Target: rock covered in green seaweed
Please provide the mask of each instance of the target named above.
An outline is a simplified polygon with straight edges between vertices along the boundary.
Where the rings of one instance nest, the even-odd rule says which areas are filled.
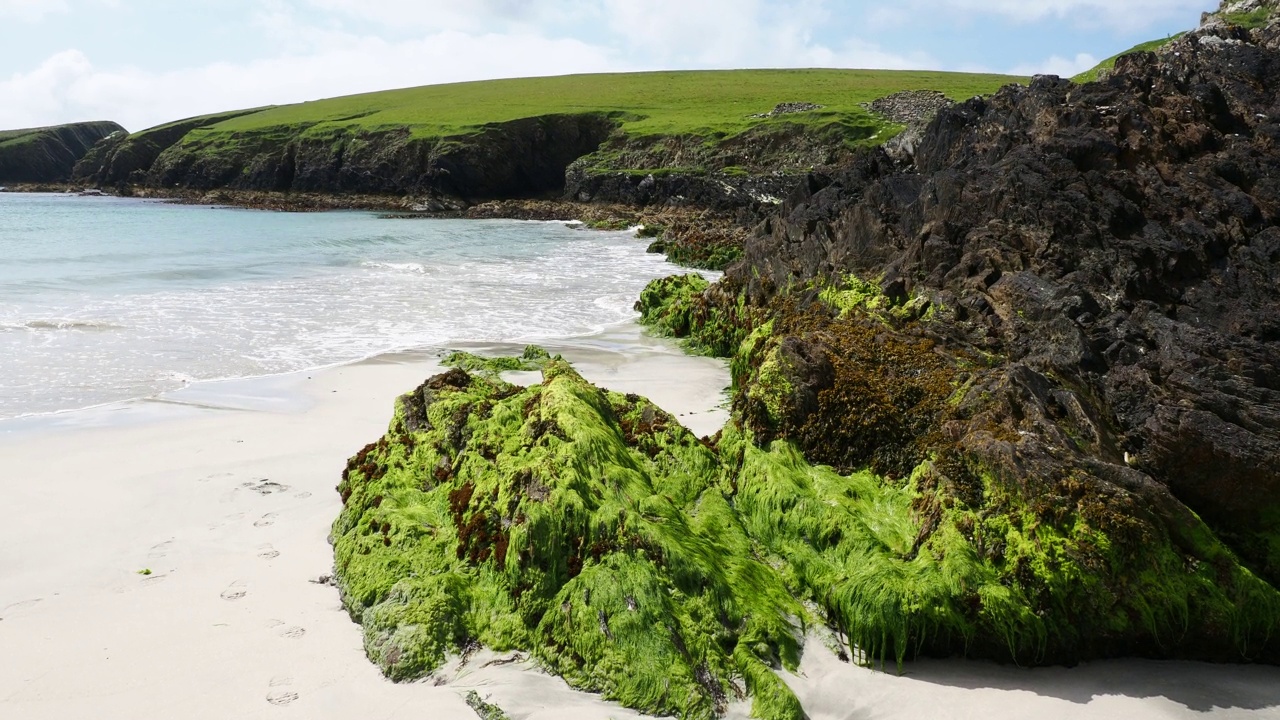
[[[637,396],[603,392],[586,382],[564,361],[547,362],[542,386],[523,388],[454,368],[401,398],[387,435],[352,458],[339,487],[345,506],[333,529],[338,584],[346,608],[364,626],[366,653],[394,680],[408,680],[431,674],[448,655],[475,641],[496,650],[522,648],[574,685],[645,712],[706,719],[722,712],[727,702],[751,693],[759,718],[801,718],[799,703],[771,669],[796,665],[802,609],[776,572],[759,558],[720,485],[718,457],[665,412]]]
[[[525,346],[523,353],[517,357],[486,357],[463,351],[453,351],[444,356],[441,363],[447,367],[456,367],[472,373],[478,373],[492,376],[505,372],[535,371],[543,368],[547,362],[553,359],[549,352],[543,348],[535,345]]]
[[[848,640],[852,653],[863,661],[901,661],[918,653],[961,654],[1037,665],[1119,655],[1280,662],[1280,594],[1164,487],[1133,468],[1098,461],[1086,411],[1068,390],[945,337],[954,323],[949,309],[926,297],[889,296],[870,283],[847,277],[796,286],[764,306],[743,308],[740,297],[709,287],[698,294],[679,281],[655,282],[645,291],[649,307],[684,306],[689,340],[704,347],[723,337],[744,338],[732,355],[733,419],[717,444],[733,504],[750,536],[772,559],[797,597],[816,604],[820,617]],[[724,317],[742,322],[734,332],[724,332]]]

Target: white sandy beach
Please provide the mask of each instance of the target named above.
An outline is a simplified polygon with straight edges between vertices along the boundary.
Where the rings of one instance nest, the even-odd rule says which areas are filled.
[[[5,720],[198,718],[475,719],[462,698],[473,687],[516,719],[636,717],[519,663],[482,666],[498,657],[483,653],[447,673],[450,683],[393,685],[363,655],[360,631],[341,608],[335,588],[312,581],[330,572],[332,559],[326,533],[341,504],[333,488],[348,457],[384,432],[395,398],[437,371],[428,356],[407,354],[282,378],[190,388],[164,403],[139,403],[41,421],[0,424],[0,717]],[[1280,718],[1280,669],[1129,661],[1030,671],[959,661],[914,663],[900,677],[841,664],[814,639],[799,675],[787,676],[814,718]],[[704,435],[724,421],[721,390],[728,382],[722,362],[684,356],[670,343],[643,338],[633,325],[581,342],[547,346],[571,359],[588,379],[607,387],[647,395]]]

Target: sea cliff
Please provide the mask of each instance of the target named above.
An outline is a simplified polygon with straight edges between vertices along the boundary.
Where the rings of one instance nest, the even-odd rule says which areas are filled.
[[[112,122],[88,122],[41,128],[0,132],[0,183],[53,183],[70,181],[75,165],[98,143],[106,138],[124,136],[124,128]]]

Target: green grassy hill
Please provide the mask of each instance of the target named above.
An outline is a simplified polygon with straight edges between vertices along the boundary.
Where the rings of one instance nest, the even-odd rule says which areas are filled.
[[[651,174],[690,177],[730,173],[736,178],[774,176],[842,162],[855,148],[885,142],[902,127],[863,109],[862,104],[905,90],[935,90],[957,100],[990,94],[1006,84],[1026,81],[1020,77],[936,72],[801,69],[665,72],[581,75],[472,82],[401,89],[193,118],[152,128],[96,150],[76,170],[77,176],[104,186],[127,184],[168,188],[269,190],[408,195],[426,194],[475,199],[552,196],[567,188],[569,174],[580,180],[574,196],[643,204],[660,200],[632,197],[633,185]],[[724,183],[671,189],[663,194],[686,197],[720,193]],[[822,107],[811,111],[760,118],[781,103],[811,103]],[[620,175],[635,179],[610,180],[606,188],[599,178]],[[777,188],[756,189],[757,194],[772,196],[782,185]]]
[[[1114,68],[1116,61],[1122,56],[1138,52],[1153,52],[1186,33],[1179,33],[1167,38],[1144,42],[1104,60],[1093,68],[1077,75],[1072,78],[1075,83],[1096,82],[1101,75]]]
[[[1002,85],[1026,79],[1011,76],[931,72],[849,70],[734,70],[581,75],[458,83],[378,92],[270,108],[202,128],[195,135],[255,132],[282,127],[295,127],[308,136],[325,136],[352,130],[409,129],[415,137],[433,138],[466,134],[489,124],[545,115],[599,112],[614,115],[628,135],[696,135],[708,137],[727,137],[777,119],[752,119],[749,115],[768,112],[779,102],[809,102],[827,106],[821,111],[788,116],[785,120],[808,124],[863,123],[870,115],[858,105],[901,90],[936,89],[957,100],[992,93]]]

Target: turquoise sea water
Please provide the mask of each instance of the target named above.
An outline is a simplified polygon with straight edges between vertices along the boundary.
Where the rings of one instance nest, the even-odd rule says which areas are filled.
[[[383,219],[372,213],[288,214],[166,204],[136,200],[0,193],[0,418],[55,412],[162,394],[195,381],[276,374],[350,361],[389,351],[469,341],[529,342],[591,333],[633,317],[632,305],[646,282],[676,270],[629,233],[595,232],[555,223]]]

